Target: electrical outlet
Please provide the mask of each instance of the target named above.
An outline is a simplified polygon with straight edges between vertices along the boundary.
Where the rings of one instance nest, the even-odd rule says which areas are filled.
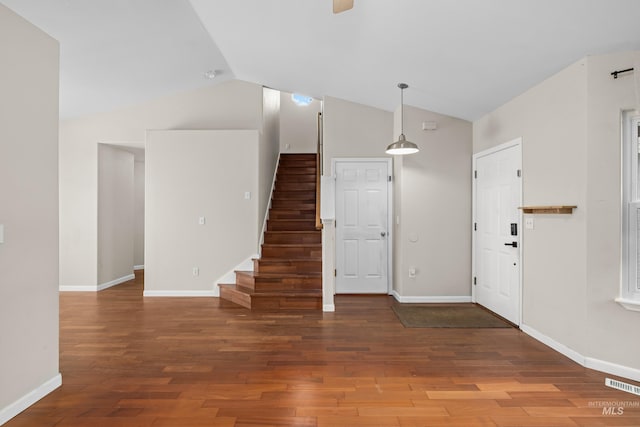
[[[192,272],[193,276],[195,277],[199,276],[199,268],[197,267],[193,267]]]
[[[527,217],[529,218],[525,218],[525,228],[528,229],[534,229],[534,218],[532,217]]]

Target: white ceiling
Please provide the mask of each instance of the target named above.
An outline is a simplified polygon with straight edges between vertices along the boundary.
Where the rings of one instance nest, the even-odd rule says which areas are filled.
[[[163,95],[212,83],[201,76],[207,68],[222,72],[215,82],[234,77],[290,92],[305,93],[319,98],[328,95],[392,111],[399,105],[398,81],[410,84],[404,95],[406,104],[470,120],[480,117],[584,56],[616,51],[640,49],[640,0],[356,0],[353,10],[334,16],[329,0],[0,0],[61,42],[61,116],[72,117],[111,109]]]
[[[170,93],[191,89],[212,84],[202,76],[207,69],[221,70],[220,81],[233,77],[221,53],[204,28],[187,0],[0,0],[5,5],[38,26],[60,42],[61,58],[60,114],[62,118],[75,117],[134,104]]]

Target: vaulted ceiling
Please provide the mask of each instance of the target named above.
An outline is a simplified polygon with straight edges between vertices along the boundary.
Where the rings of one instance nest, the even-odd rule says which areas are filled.
[[[0,1],[60,41],[61,47],[61,117],[75,117],[122,107],[175,92],[192,89],[236,78],[291,92],[300,92],[319,98],[328,95],[392,111],[399,103],[398,81],[410,84],[404,95],[406,104],[470,120],[476,119],[586,55],[640,49],[640,0],[356,0],[354,9],[334,16],[330,0],[0,0]],[[214,81],[203,77],[207,70],[217,71]]]

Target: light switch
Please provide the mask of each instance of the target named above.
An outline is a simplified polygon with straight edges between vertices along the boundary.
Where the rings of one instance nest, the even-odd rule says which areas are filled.
[[[530,218],[525,218],[525,228],[528,229],[534,229],[534,218],[532,217],[528,217]]]
[[[200,217],[199,218],[199,225],[205,225],[206,221],[206,217],[202,216]]]
[[[4,225],[2,224],[0,224],[0,244],[3,244],[4,242]]]
[[[245,192],[244,195],[244,199],[249,200],[251,199],[251,192]]]

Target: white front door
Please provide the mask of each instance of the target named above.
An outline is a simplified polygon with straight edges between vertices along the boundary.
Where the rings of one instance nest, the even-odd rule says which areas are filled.
[[[520,237],[522,233],[520,221],[521,213],[518,208],[521,204],[521,144],[519,139],[490,150],[474,155],[474,192],[475,196],[474,217],[474,294],[476,302],[516,324],[520,324]]]
[[[388,293],[388,271],[389,243],[388,227],[389,209],[388,190],[389,162],[381,160],[359,161],[335,160],[336,188],[336,293]]]

